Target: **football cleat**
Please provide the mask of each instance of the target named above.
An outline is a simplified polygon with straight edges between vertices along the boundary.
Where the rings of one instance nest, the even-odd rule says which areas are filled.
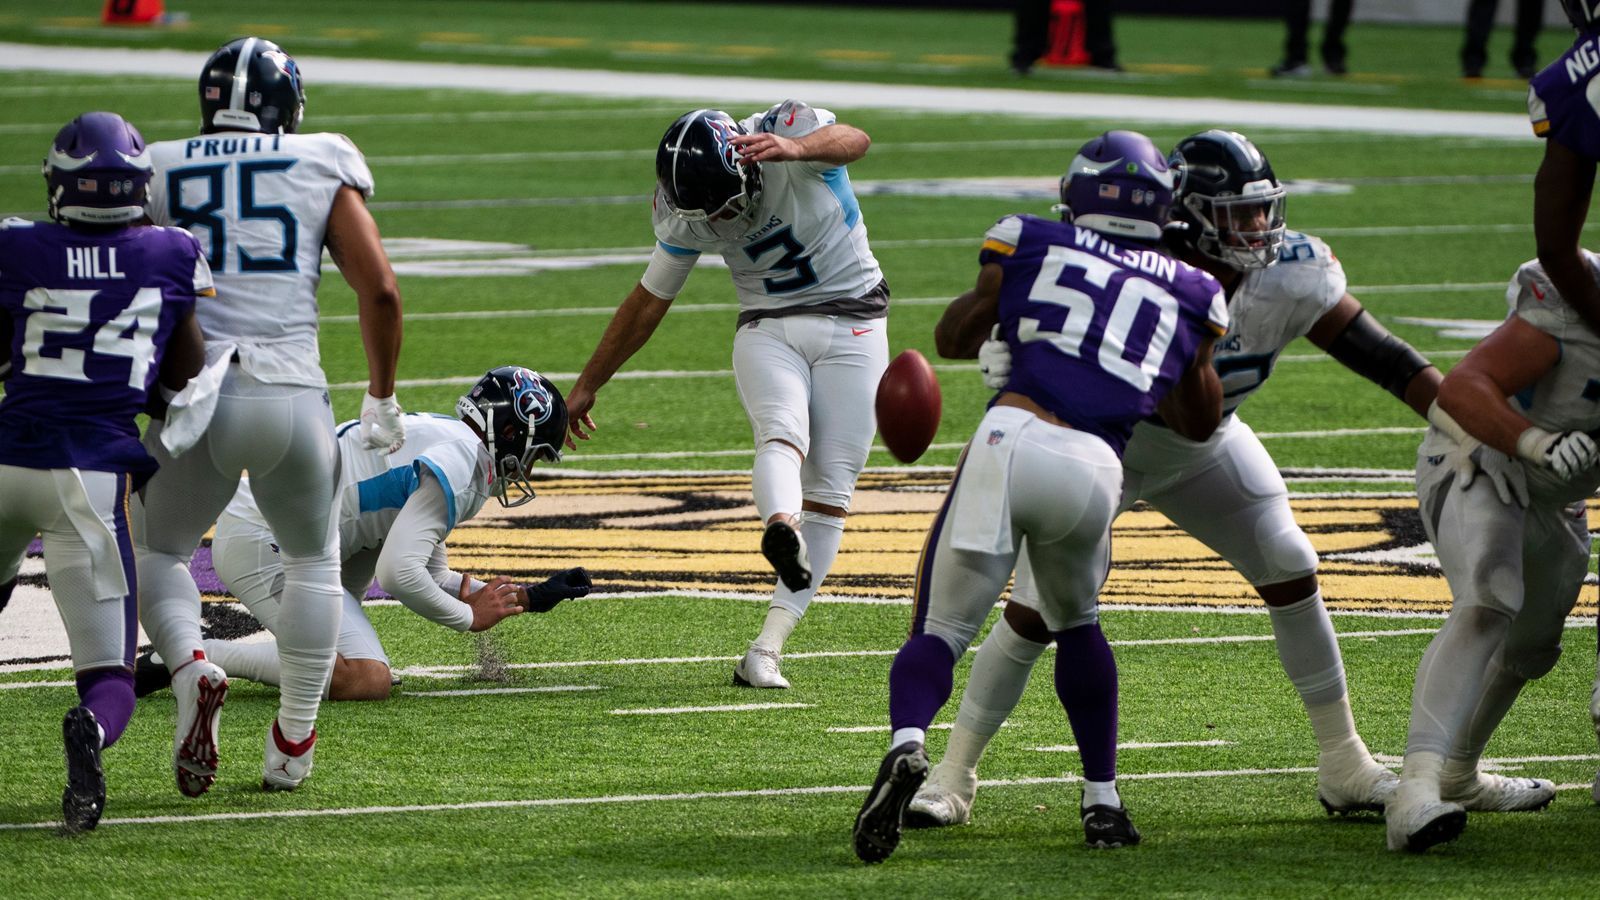
[[[205,657],[203,651],[195,650],[194,659],[180,667],[172,676],[171,686],[177,701],[177,722],[174,747],[174,769],[178,790],[187,797],[198,797],[206,793],[215,782],[219,759],[218,734],[220,712],[229,686],[225,672]]]
[[[894,852],[900,840],[903,818],[907,806],[928,775],[929,765],[922,743],[908,742],[892,749],[884,758],[876,778],[856,818],[853,830],[853,847],[858,858],[869,864],[883,862]]]
[[[903,819],[906,828],[933,828],[969,824],[977,785],[977,772],[941,762],[932,772],[928,780],[917,792],[908,806]]]
[[[1492,773],[1470,772],[1462,780],[1448,778],[1448,762],[1445,775],[1441,779],[1440,789],[1443,800],[1459,804],[1465,811],[1498,812],[1536,811],[1546,808],[1555,798],[1555,787],[1552,781],[1544,779],[1507,777]]]
[[[1114,807],[1102,804],[1080,808],[1087,846],[1093,849],[1110,849],[1136,845],[1141,841],[1141,836],[1132,823],[1125,806]]]
[[[786,522],[779,520],[767,525],[762,538],[761,551],[777,573],[784,586],[794,592],[804,591],[811,586],[812,572],[805,543],[797,529]]]
[[[298,788],[312,769],[316,734],[315,729],[304,741],[290,742],[283,735],[275,718],[266,740],[262,787],[264,791],[292,791]]]
[[[1464,830],[1467,818],[1466,811],[1458,804],[1427,796],[1427,791],[1421,784],[1405,783],[1387,801],[1385,812],[1388,849],[1395,851],[1423,852],[1432,847],[1456,839]]]
[[[733,683],[738,686],[775,689],[786,689],[790,687],[790,683],[781,673],[779,668],[780,658],[778,651],[752,645],[747,652],[736,665],[733,675]]]
[[[1346,815],[1357,812],[1381,812],[1399,785],[1399,777],[1392,771],[1372,759],[1363,748],[1353,765],[1345,761],[1333,761],[1325,756],[1319,763],[1317,798],[1328,814]]]
[[[105,779],[101,762],[102,739],[99,727],[92,711],[79,705],[68,711],[63,722],[63,736],[67,773],[67,781],[62,797],[64,831],[70,834],[91,830],[96,827],[104,810],[106,795]]]
[[[141,654],[136,658],[134,672],[134,696],[141,698],[172,685],[172,675],[164,664],[155,661],[153,649]]]

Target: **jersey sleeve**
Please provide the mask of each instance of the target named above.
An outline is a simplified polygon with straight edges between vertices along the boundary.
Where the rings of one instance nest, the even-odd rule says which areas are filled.
[[[1280,262],[1263,271],[1263,291],[1285,306],[1284,333],[1280,336],[1284,344],[1309,332],[1324,315],[1340,302],[1348,290],[1347,278],[1341,264],[1327,244],[1319,238],[1308,235],[1291,235],[1280,256]]]
[[[1226,294],[1220,283],[1216,283],[1208,304],[1206,319],[1206,323],[1215,335],[1219,337],[1227,333],[1231,323]]]
[[[794,139],[801,138],[825,126],[836,124],[836,116],[829,110],[812,107],[800,100],[788,99],[775,105],[764,112],[749,117],[741,123],[751,133],[763,132]],[[801,163],[814,171],[823,172],[840,167],[825,161],[813,160]]]
[[[349,138],[342,134],[334,134],[332,166],[336,177],[343,183],[360,191],[364,197],[369,199],[373,196],[375,189],[373,176],[361,152]]]
[[[1533,132],[1537,137],[1544,138],[1549,134],[1550,126],[1548,112],[1545,102],[1538,92],[1538,84],[1530,84],[1527,102],[1528,106],[1530,122]]]
[[[1568,330],[1580,324],[1580,317],[1559,295],[1536,259],[1524,263],[1513,277],[1507,288],[1507,299],[1513,314],[1538,329],[1558,339],[1562,339]],[[1595,270],[1596,256],[1586,250],[1584,254],[1592,275]]]
[[[420,484],[423,474],[431,474],[441,487],[445,502],[445,519],[447,530],[454,528],[460,523],[468,520],[480,510],[484,502],[486,485],[480,484],[484,478],[479,471],[477,448],[460,441],[450,441],[429,448],[412,463]]]
[[[194,264],[192,278],[193,289],[195,297],[215,297],[216,293],[211,270],[205,254],[198,241],[191,233],[179,230],[179,233],[191,249],[194,256]]]
[[[1024,222],[1021,217],[1012,215],[1002,218],[986,232],[979,254],[980,263],[997,263],[1003,258],[1013,256],[1021,241]]]

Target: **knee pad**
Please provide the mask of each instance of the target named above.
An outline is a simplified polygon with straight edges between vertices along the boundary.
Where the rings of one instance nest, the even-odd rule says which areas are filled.
[[[1301,528],[1291,519],[1287,522],[1274,523],[1279,526],[1269,533],[1257,535],[1261,561],[1267,571],[1247,573],[1252,584],[1268,584],[1291,580],[1315,573],[1318,567],[1318,557],[1309,539]]]
[[[1552,646],[1533,648],[1516,653],[1515,658],[1507,657],[1501,663],[1505,668],[1522,679],[1530,681],[1543,677],[1554,668],[1562,652],[1562,646],[1558,642]]]
[[[281,555],[284,572],[284,585],[286,592],[310,587],[321,593],[324,588],[336,598],[343,597],[343,588],[340,581],[340,561],[338,551],[331,548],[314,556],[296,557],[285,554]]]

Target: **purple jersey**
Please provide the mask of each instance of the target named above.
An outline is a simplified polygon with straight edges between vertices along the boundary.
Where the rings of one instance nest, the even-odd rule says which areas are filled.
[[[979,261],[1003,266],[998,319],[1014,360],[1005,390],[1023,394],[1074,428],[1098,435],[1120,455],[1135,423],[1149,415],[1190,365],[1204,340],[1224,333],[1228,325],[1226,298],[1219,283],[1207,273],[1141,244],[1113,239],[1086,228],[1030,216],[1010,216],[1002,219],[987,233]]]
[[[1600,70],[1600,35],[1582,35],[1565,53],[1537,74],[1531,81],[1528,100],[1530,120],[1535,134],[1542,138],[1553,139],[1584,158],[1600,162],[1600,115],[1589,93],[1600,89],[1600,84],[1592,84]]]
[[[174,328],[192,309],[198,296],[212,294],[210,271],[195,237],[178,228],[130,227],[101,232],[9,218],[0,224],[0,313],[9,318],[12,334],[10,349],[11,375],[0,403],[0,464],[39,469],[69,468],[149,474],[156,466],[142,446],[136,420],[157,377],[164,350]]]

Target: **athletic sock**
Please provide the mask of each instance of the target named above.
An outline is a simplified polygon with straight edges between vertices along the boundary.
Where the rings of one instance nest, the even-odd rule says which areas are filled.
[[[842,539],[846,519],[811,511],[800,513],[798,531],[805,544],[812,573],[811,584],[806,590],[797,592],[790,590],[779,581],[772,600],[773,606],[786,608],[798,618],[803,615],[829,572],[836,558]]]
[[[1097,622],[1053,633],[1057,646],[1055,681],[1057,695],[1066,710],[1071,728],[1077,741],[1085,779],[1089,781],[1114,782],[1116,767],[1116,739],[1118,723],[1118,681],[1116,664],[1110,646]]]
[[[1325,754],[1354,750],[1352,743],[1361,744],[1349,705],[1342,659],[1334,629],[1319,590],[1299,601],[1285,606],[1268,606],[1277,652],[1282,666],[1304,703],[1320,750]]]
[[[281,682],[279,649],[275,640],[246,643],[235,641],[209,639],[204,642],[207,657],[226,672],[231,677],[238,677],[259,683],[277,685]]]
[[[752,488],[755,504],[763,525],[774,515],[780,513],[791,514],[800,511],[802,501],[801,474],[802,458],[797,449],[784,442],[768,440],[757,448],[752,469]]]
[[[925,633],[912,636],[902,645],[892,664],[889,679],[889,708],[891,725],[897,733],[906,728],[925,730],[948,699],[952,690],[956,655],[945,640],[935,635]]]
[[[93,714],[102,732],[102,747],[111,747],[123,733],[134,712],[135,700],[132,672],[119,669],[101,669],[76,675],[75,679],[81,705],[89,709]]]
[[[1107,781],[1085,781],[1081,806],[1085,808],[1098,805],[1103,805],[1118,808],[1122,806],[1114,779]]]
[[[276,631],[280,663],[280,694],[278,726],[283,738],[292,743],[304,742],[312,733],[323,692],[330,680],[335,659],[342,600],[337,553],[331,551],[322,557],[298,559],[283,555],[285,583]]]
[[[751,646],[780,653],[786,640],[796,626],[800,617],[792,611],[775,604],[769,607],[762,630]]]
[[[185,559],[173,554],[142,550],[137,559],[137,576],[139,588],[139,618],[154,647],[169,666],[183,664],[193,659],[193,652],[203,647],[199,593]]]
[[[974,771],[989,742],[1019,702],[1033,667],[1048,645],[1036,643],[1020,636],[1002,615],[977,651],[945,754],[941,762]]]

